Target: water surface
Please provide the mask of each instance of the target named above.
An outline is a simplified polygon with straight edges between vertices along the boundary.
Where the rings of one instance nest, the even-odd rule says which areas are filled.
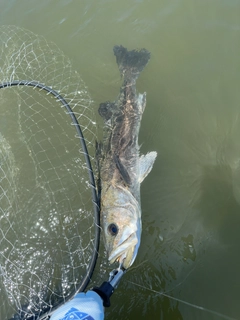
[[[151,60],[139,79],[137,85],[140,92],[147,91],[147,102],[140,133],[141,153],[157,150],[158,157],[153,169],[142,186],[143,236],[138,256],[133,266],[125,276],[112,298],[112,306],[106,312],[106,319],[176,319],[221,319],[240,318],[239,295],[240,278],[239,273],[240,259],[239,255],[240,189],[240,150],[239,139],[240,133],[239,92],[240,70],[239,52],[240,46],[240,2],[232,0],[194,1],[189,0],[109,1],[33,1],[5,1],[0,4],[0,25],[11,24],[26,28],[56,43],[70,59],[74,67],[80,74],[93,98],[95,111],[101,102],[116,99],[121,81],[112,51],[114,44],[121,44],[129,48],[147,48],[151,53]],[[93,280],[99,284],[106,275],[105,267],[98,265]],[[102,123],[99,117],[96,133],[100,135]],[[105,265],[105,257],[103,253],[99,260]],[[0,120],[1,127],[7,125]]]

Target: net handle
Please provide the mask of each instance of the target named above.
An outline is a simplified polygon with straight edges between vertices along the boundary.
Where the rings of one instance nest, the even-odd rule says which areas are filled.
[[[93,253],[85,275],[82,281],[77,289],[77,292],[81,292],[85,290],[92,276],[96,263],[98,256],[100,237],[100,219],[99,200],[97,195],[96,186],[91,163],[85,140],[79,123],[73,111],[65,99],[55,90],[48,86],[36,81],[19,80],[15,80],[11,82],[6,82],[0,83],[0,89],[15,86],[29,86],[34,88],[38,88],[47,92],[55,97],[65,108],[70,117],[80,139],[81,146],[83,151],[88,172],[91,189],[92,194],[93,208],[94,212],[95,232],[94,244]],[[53,313],[56,307],[52,309],[51,308],[51,312],[45,311],[43,316],[37,319],[42,319],[49,315]],[[71,299],[76,292],[70,295],[67,300]]]

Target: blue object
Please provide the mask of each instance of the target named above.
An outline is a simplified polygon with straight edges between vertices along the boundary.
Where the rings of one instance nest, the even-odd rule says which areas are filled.
[[[82,312],[75,308],[71,308],[65,315],[64,318],[60,319],[61,320],[78,320],[82,319],[95,320],[92,317],[87,314]]]
[[[86,293],[79,293],[70,301],[66,303],[54,312],[51,317],[50,320],[104,320],[104,312],[103,301],[97,293],[93,291],[89,291]]]

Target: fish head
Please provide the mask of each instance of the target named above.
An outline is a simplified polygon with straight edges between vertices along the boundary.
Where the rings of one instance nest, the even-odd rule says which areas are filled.
[[[141,219],[139,218],[139,214],[134,210],[138,210],[140,208],[135,208],[131,207],[120,207],[108,208],[106,211],[102,210],[102,223],[106,250],[107,250],[109,262],[113,264],[116,260],[120,263],[123,268],[128,269],[133,263],[137,255],[138,249],[140,244],[141,228]]]

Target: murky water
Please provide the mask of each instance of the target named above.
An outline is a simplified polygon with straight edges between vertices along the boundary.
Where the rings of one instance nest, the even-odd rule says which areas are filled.
[[[73,1],[33,1],[24,1],[5,1],[0,4],[0,25],[11,24],[26,28],[56,43],[70,59],[86,84],[93,99],[96,111],[99,103],[116,98],[121,82],[111,47],[119,43],[129,48],[147,48],[151,53],[151,60],[139,79],[137,85],[140,92],[147,91],[147,105],[142,122],[140,140],[142,153],[154,150],[158,151],[158,158],[151,173],[142,186],[143,236],[137,260],[122,281],[112,298],[112,306],[106,312],[106,319],[208,319],[240,319],[239,295],[240,277],[239,273],[240,261],[239,249],[240,241],[240,147],[239,143],[240,129],[239,91],[240,75],[239,41],[240,31],[240,2],[236,0],[196,0],[131,1],[127,0]],[[100,282],[104,267],[97,266],[94,277],[96,282]],[[1,126],[8,126],[0,121]],[[101,131],[100,118],[98,127]]]

